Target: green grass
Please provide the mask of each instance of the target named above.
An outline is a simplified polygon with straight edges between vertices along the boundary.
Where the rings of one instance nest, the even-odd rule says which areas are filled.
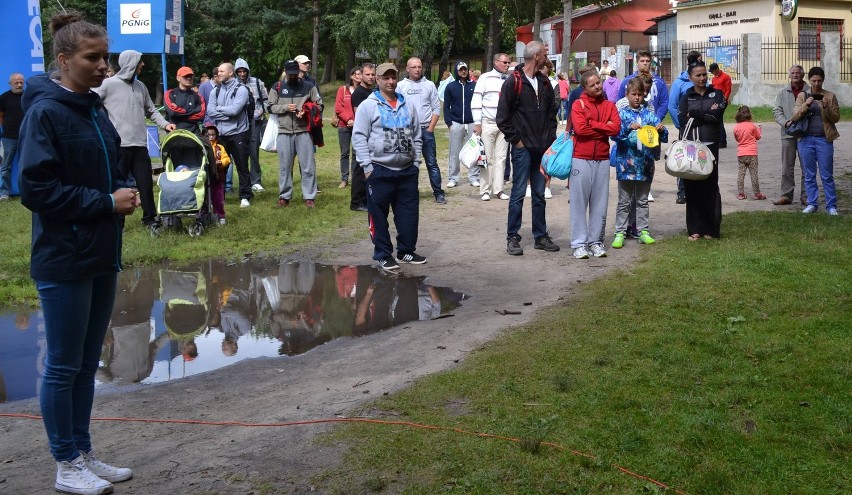
[[[582,294],[565,305],[542,312],[533,323],[507,331],[506,335],[476,352],[458,369],[422,379],[405,391],[372,405],[389,419],[454,427],[524,439],[524,445],[448,432],[388,426],[354,425],[332,435],[330,441],[344,441],[351,448],[340,470],[322,475],[332,494],[369,493],[378,478],[387,493],[544,494],[623,494],[663,492],[650,483],[622,474],[611,465],[617,464],[691,494],[848,494],[852,461],[852,339],[849,322],[852,287],[848,271],[852,257],[844,242],[852,235],[852,222],[822,215],[806,217],[793,212],[726,215],[724,240],[692,243],[680,237],[662,241],[635,267],[586,285]],[[541,439],[597,456],[595,461],[544,445],[531,452]]]

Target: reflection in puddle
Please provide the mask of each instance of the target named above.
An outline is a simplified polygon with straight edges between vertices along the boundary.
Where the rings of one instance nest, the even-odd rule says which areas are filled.
[[[465,295],[445,288],[426,285],[424,277],[388,276],[371,266],[333,266],[304,262],[276,262],[272,260],[252,260],[238,265],[213,262],[178,267],[129,269],[119,274],[118,290],[110,327],[107,333],[97,377],[97,385],[162,382],[209,371],[249,358],[300,354],[335,338],[366,335],[411,321],[433,319],[458,307]],[[38,311],[31,313],[9,313],[0,316],[0,403],[37,396],[46,348],[42,313]]]

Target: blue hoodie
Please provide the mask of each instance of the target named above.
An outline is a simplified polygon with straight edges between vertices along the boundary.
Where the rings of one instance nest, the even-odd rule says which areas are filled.
[[[680,129],[680,124],[678,114],[678,107],[681,96],[687,92],[687,90],[693,87],[693,83],[691,82],[687,71],[683,71],[678,78],[672,82],[668,103],[668,112],[674,123],[676,129]]]
[[[115,213],[111,193],[126,185],[125,177],[118,171],[120,138],[104,109],[102,101],[96,93],[79,94],[64,89],[46,73],[29,78],[22,100],[25,116],[21,126],[19,148],[21,169],[20,186],[22,204],[32,211],[32,246],[30,273],[35,280],[50,281],[67,281],[121,271],[121,235],[125,217]]]
[[[471,108],[471,103],[475,87],[475,82],[470,81],[470,76],[462,80],[458,74],[458,68],[462,66],[467,67],[466,63],[460,61],[456,65],[454,73],[455,80],[447,84],[444,94],[444,118],[448,128],[454,122],[464,124],[473,123],[473,116]]]

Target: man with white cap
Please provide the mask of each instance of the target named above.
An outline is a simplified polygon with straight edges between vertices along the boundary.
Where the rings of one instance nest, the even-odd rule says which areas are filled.
[[[300,78],[305,81],[312,84],[319,89],[319,87],[316,80],[312,77],[310,73],[312,62],[308,56],[304,55],[297,55],[294,59],[299,65],[300,74]]]
[[[378,89],[359,105],[356,112],[352,141],[358,163],[362,166],[367,179],[368,189],[368,212],[371,237],[374,245],[373,257],[381,270],[394,271],[399,270],[399,263],[422,264],[427,260],[415,252],[419,225],[419,202],[418,181],[422,147],[422,132],[420,119],[415,108],[406,103],[404,96],[396,92],[398,71],[392,63],[382,63],[375,69],[378,80]],[[392,207],[397,235],[397,256],[393,257],[393,246],[389,233],[388,214]]]
[[[449,130],[449,156],[447,188],[454,188],[460,180],[460,165],[459,154],[465,142],[471,138],[474,130],[472,109],[471,104],[474,92],[475,84],[470,78],[468,65],[463,61],[459,61],[455,68],[455,80],[447,85],[444,97],[444,118]],[[468,173],[468,179],[471,186],[480,187],[480,175],[481,171],[478,166],[473,166]]]

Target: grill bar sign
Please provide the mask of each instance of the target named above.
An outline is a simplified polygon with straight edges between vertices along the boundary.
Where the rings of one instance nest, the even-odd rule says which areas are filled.
[[[782,0],[781,5],[781,18],[787,21],[791,21],[796,18],[798,5],[798,0]]]

